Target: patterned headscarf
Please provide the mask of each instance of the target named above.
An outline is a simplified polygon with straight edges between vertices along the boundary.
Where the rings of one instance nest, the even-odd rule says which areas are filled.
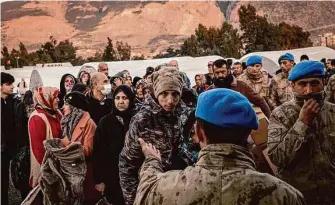
[[[59,91],[57,88],[53,87],[40,87],[36,89],[34,93],[33,98],[35,105],[36,106],[40,107],[40,108],[52,111],[56,111],[58,107],[54,107],[53,103],[56,98],[58,97]]]
[[[71,113],[68,115],[62,117],[61,123],[61,127],[63,131],[62,135],[64,135],[61,137],[68,137],[69,140],[73,139],[72,138],[73,133],[78,123],[82,117],[85,112],[82,110],[71,105],[69,105],[70,107]]]

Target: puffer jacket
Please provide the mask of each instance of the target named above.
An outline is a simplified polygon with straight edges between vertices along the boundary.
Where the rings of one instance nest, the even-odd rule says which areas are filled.
[[[183,132],[183,127],[186,123],[188,117],[191,113],[193,109],[186,107],[184,103],[178,104],[176,109],[173,113],[167,112],[149,95],[145,100],[141,110],[132,118],[126,138],[124,146],[119,158],[119,166],[120,182],[126,204],[133,204],[135,198],[137,186],[139,182],[138,175],[139,170],[144,160],[144,156],[138,141],[138,137],[140,137],[147,142],[152,144],[159,150],[162,155],[163,170],[169,170],[182,169],[189,165],[193,164],[193,157],[184,141]]]

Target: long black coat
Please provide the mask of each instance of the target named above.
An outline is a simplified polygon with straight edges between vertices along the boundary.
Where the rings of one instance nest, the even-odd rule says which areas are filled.
[[[129,126],[129,122],[124,122],[124,126],[119,119],[112,113],[110,113],[101,119],[96,131],[94,138],[93,156],[94,178],[95,184],[104,183],[106,186],[105,195],[109,201],[113,204],[124,204],[123,196],[119,181],[119,171],[118,167],[119,159],[119,155],[122,150],[124,144],[125,136]],[[129,121],[125,119],[124,121]]]

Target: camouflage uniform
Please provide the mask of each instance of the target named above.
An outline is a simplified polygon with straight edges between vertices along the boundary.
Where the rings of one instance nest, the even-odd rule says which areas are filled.
[[[244,72],[244,73],[237,78],[237,79],[242,81],[248,84],[252,89],[266,100],[268,99],[269,95],[269,86],[267,82],[265,82],[265,79],[261,71],[260,74],[260,75],[256,77],[254,77],[248,74],[248,72]]]
[[[192,154],[188,152],[187,147],[188,146],[182,136],[183,131],[183,127],[192,111],[192,109],[185,106],[185,104],[179,104],[174,112],[175,113],[168,113],[149,95],[145,100],[141,110],[132,118],[128,132],[126,136],[125,143],[119,159],[120,181],[126,204],[132,204],[135,198],[137,186],[139,182],[138,175],[139,170],[144,160],[144,157],[138,142],[138,137],[140,137],[147,142],[153,144],[162,153],[162,162],[164,170],[182,169],[189,165],[193,164]]]
[[[330,77],[326,88],[326,100],[332,103],[335,103],[335,75],[332,75],[332,77]]]
[[[194,167],[188,167],[182,171],[172,171],[164,173],[162,163],[154,156],[147,157],[141,169],[140,176],[140,183],[134,204],[159,205],[172,205],[207,204],[218,205],[225,204],[230,205],[234,204],[243,205],[256,204],[260,205],[264,204],[291,205],[305,204],[301,193],[286,183],[268,174],[260,173],[255,170],[255,165],[247,149],[240,146],[229,144],[212,144],[203,148],[200,152],[198,161]]]
[[[278,169],[281,179],[287,182],[302,192],[305,197],[308,204],[335,204],[335,123],[335,105],[325,101],[323,107],[310,127],[298,119],[301,108],[294,99],[276,108],[272,113],[270,120],[268,131],[268,154],[273,163],[278,166]]]
[[[293,99],[293,93],[292,88],[290,84],[290,81],[288,81],[288,76],[282,72],[274,76],[271,82],[270,87],[270,94],[269,92],[270,98],[269,96],[268,103],[269,105],[272,110],[276,107],[292,99]]]

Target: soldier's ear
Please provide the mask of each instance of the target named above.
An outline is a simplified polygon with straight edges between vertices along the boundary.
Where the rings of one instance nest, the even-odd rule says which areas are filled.
[[[199,143],[204,141],[205,135],[203,129],[201,125],[201,122],[198,120],[197,119],[195,125],[194,123],[195,129],[195,133]]]

